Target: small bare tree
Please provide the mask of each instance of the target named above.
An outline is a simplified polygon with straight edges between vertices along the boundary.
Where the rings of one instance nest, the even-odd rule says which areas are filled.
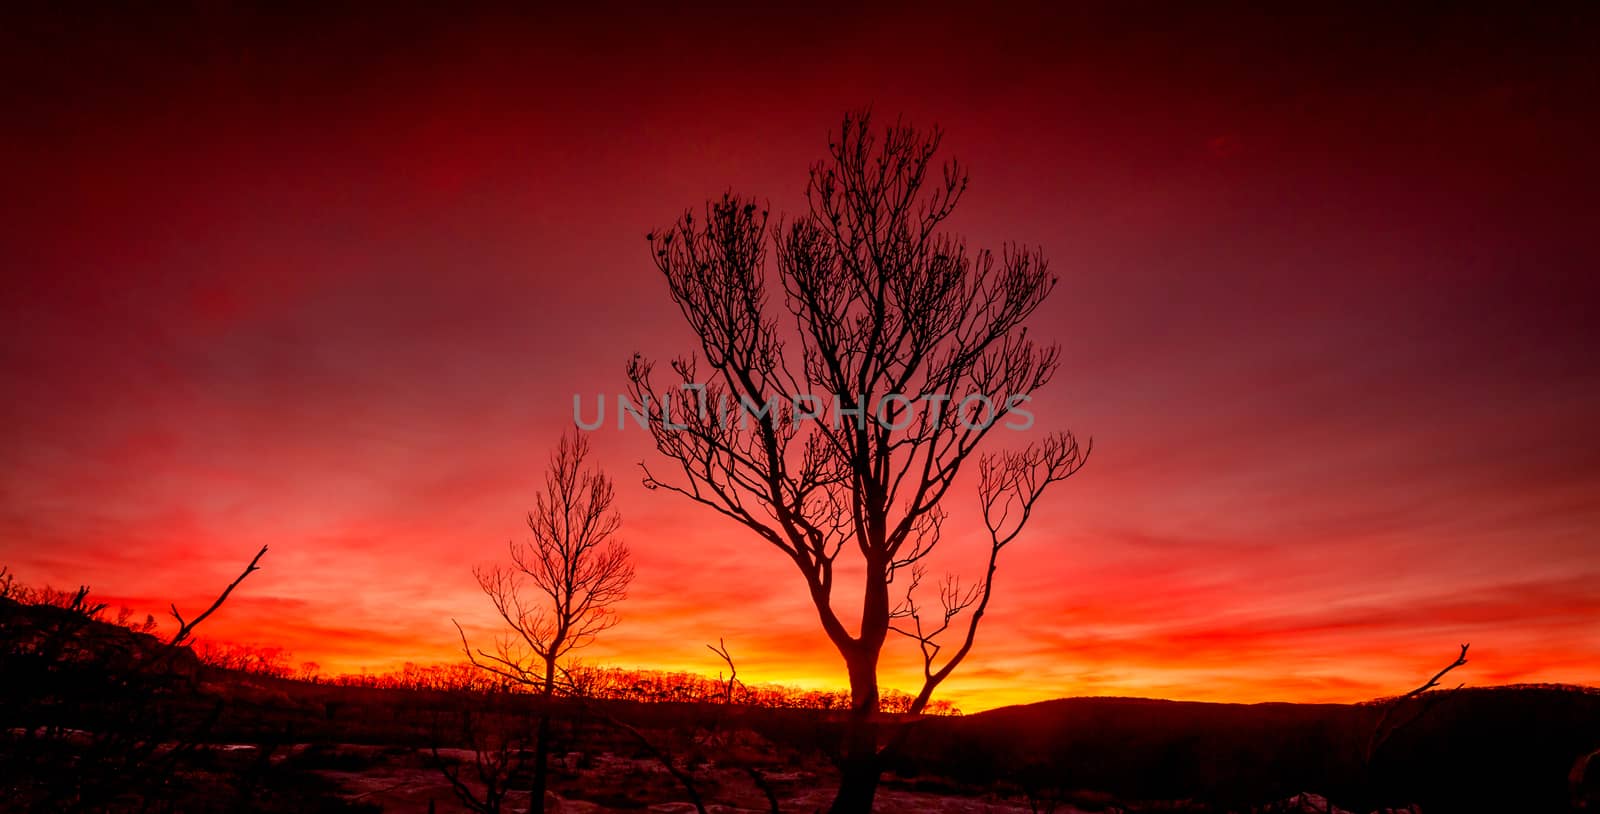
[[[735,690],[742,682],[738,681],[737,667],[724,640],[720,638],[717,645],[706,644],[707,648],[719,657],[729,667],[729,674],[723,686],[723,703],[729,705],[734,704]],[[719,672],[719,683],[722,676]]]
[[[1048,485],[1081,468],[1088,454],[1069,433],[983,462],[979,498],[993,540],[985,577],[965,593],[952,584],[939,621],[924,616],[914,601],[892,606],[890,585],[900,572],[912,573],[940,541],[945,498],[963,467],[996,428],[1024,429],[1033,423],[1025,405],[1058,369],[1058,348],[1034,343],[1024,325],[1057,284],[1039,250],[974,251],[942,228],[968,186],[963,166],[933,162],[942,135],[897,125],[875,134],[866,115],[848,116],[829,144],[829,157],[812,168],[807,189],[808,211],[769,227],[767,207],[729,194],[647,236],[672,298],[700,341],[699,353],[673,360],[668,382],[658,385],[652,363],[637,354],[628,368],[630,405],[644,411],[652,438],[674,473],[645,468],[645,486],[672,491],[738,522],[793,563],[849,677],[853,711],[834,811],[869,812],[882,767],[872,718],[879,710],[878,665],[885,639],[895,625],[923,646],[926,680],[910,711],[920,714],[935,689],[969,652],[991,593],[999,550],[1016,537]],[[862,601],[859,621],[842,618],[834,606],[836,559],[849,550],[865,565],[863,583],[848,590]],[[968,610],[961,643],[939,664],[935,636]],[[769,248],[781,287],[781,311],[769,302]]]
[[[491,704],[480,710],[467,710],[461,713],[460,739],[471,753],[471,761],[456,762],[442,755],[438,744],[441,740],[436,720],[433,746],[431,751],[434,764],[445,777],[458,801],[475,814],[500,814],[511,791],[511,780],[528,769],[528,733],[522,719],[515,714],[501,695],[490,696]],[[469,770],[476,783],[469,783],[465,776]]]
[[[615,536],[621,525],[621,515],[613,511],[614,491],[613,481],[597,467],[586,466],[590,446],[582,435],[563,436],[550,458],[543,489],[527,519],[533,540],[508,544],[512,565],[474,569],[475,578],[510,631],[497,638],[493,652],[471,647],[458,622],[463,650],[472,664],[518,684],[536,688],[542,700],[533,770],[532,809],[543,810],[549,749],[551,707],[561,660],[619,621],[612,606],[623,600],[634,573],[627,546]]]

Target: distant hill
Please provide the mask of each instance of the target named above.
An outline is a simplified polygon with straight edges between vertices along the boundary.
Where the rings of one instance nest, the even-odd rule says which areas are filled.
[[[1425,811],[1568,811],[1568,773],[1578,756],[1600,747],[1600,691],[1568,685],[1457,689],[1403,702],[1400,718],[1418,715],[1379,748],[1369,768],[1360,758],[1381,712],[1379,704],[1227,704],[1124,698],[1070,698],[1002,708],[963,717],[927,722],[908,746],[908,766],[963,779],[1001,779],[1041,791],[1097,790],[1125,799],[1200,800],[1231,806],[1244,806],[1311,790],[1341,801],[1372,797],[1372,804],[1420,804]]]

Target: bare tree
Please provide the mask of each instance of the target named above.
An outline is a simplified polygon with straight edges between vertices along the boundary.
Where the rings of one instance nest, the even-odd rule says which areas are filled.
[[[1443,696],[1436,694],[1432,695],[1427,701],[1413,709],[1409,717],[1401,718],[1397,716],[1410,701],[1423,697],[1438,686],[1441,679],[1450,672],[1468,663],[1467,654],[1471,644],[1461,644],[1458,657],[1418,687],[1384,702],[1381,714],[1370,735],[1363,752],[1363,763],[1369,773],[1373,761],[1379,750],[1398,731],[1414,722],[1428,711]]]
[[[532,535],[531,542],[508,544],[512,565],[474,569],[477,581],[510,631],[497,639],[493,652],[472,648],[457,623],[464,652],[474,665],[518,684],[538,689],[542,702],[533,772],[532,801],[536,810],[543,810],[549,749],[551,704],[557,682],[558,662],[618,622],[613,606],[623,600],[634,573],[626,545],[615,536],[621,525],[621,515],[613,511],[614,489],[612,480],[597,467],[586,466],[589,444],[582,435],[563,436],[550,458],[543,489],[527,519]]]
[[[1041,445],[1018,452],[1005,452],[980,460],[978,492],[990,544],[987,568],[982,580],[963,591],[958,576],[948,574],[939,588],[940,611],[937,622],[926,622],[916,600],[916,590],[925,571],[915,564],[904,600],[890,613],[893,618],[910,620],[910,626],[892,623],[891,630],[916,641],[923,660],[924,683],[912,705],[914,713],[925,709],[935,688],[946,679],[974,646],[978,624],[987,609],[1000,553],[1019,534],[1048,485],[1068,477],[1081,467],[1087,452],[1080,452],[1070,435],[1049,437]],[[937,659],[943,647],[937,639],[949,629],[954,619],[967,609],[973,607],[956,651],[940,665]]]
[[[908,633],[933,655],[938,623],[917,633],[915,602],[891,607],[891,584],[900,571],[914,569],[938,544],[946,511],[940,506],[967,461],[997,427],[1031,428],[1028,400],[1058,369],[1058,348],[1032,342],[1024,325],[1057,283],[1040,251],[1019,247],[969,252],[964,240],[941,230],[967,188],[966,170],[954,161],[934,166],[941,135],[896,124],[877,136],[866,115],[851,115],[829,144],[829,157],[812,168],[807,189],[808,211],[770,225],[766,206],[729,194],[647,236],[672,298],[700,340],[700,352],[671,361],[672,381],[657,387],[653,363],[636,354],[628,369],[630,406],[644,415],[657,449],[680,471],[670,476],[645,467],[645,486],[673,491],[740,523],[792,561],[849,676],[853,711],[834,811],[868,812],[881,774],[872,715],[879,709],[878,668],[881,650],[896,617],[913,620]],[[1089,453],[1067,432],[1018,452],[984,457],[979,498],[994,542],[983,581],[945,606],[945,627],[969,608],[962,643],[942,665],[926,655],[926,680],[911,711],[919,714],[934,690],[969,652],[989,599],[999,550],[1016,537],[1047,485],[1076,473]],[[852,626],[834,610],[835,562],[848,549],[865,563],[860,621]],[[769,302],[769,247],[782,288],[781,311]]]
[[[735,689],[740,683],[737,677],[737,668],[724,639],[719,638],[718,645],[707,644],[707,648],[719,657],[729,667],[729,674],[723,687],[723,704],[733,705]],[[719,672],[719,683],[722,676]]]
[[[736,664],[724,639],[720,638],[717,645],[707,644],[708,649],[718,656],[728,667],[729,673],[723,688],[723,705],[733,706],[735,688],[744,684],[739,681]],[[776,792],[759,767],[752,765],[743,765],[743,770],[757,788],[767,799],[772,814],[779,814],[780,807]],[[750,693],[746,685],[746,697]],[[722,678],[719,671],[719,683]]]
[[[214,614],[248,576],[258,570],[268,548],[263,546],[206,610],[188,622],[171,606],[179,627],[170,639],[161,641],[152,636],[153,620],[129,629],[103,619],[108,605],[91,600],[88,585],[71,592],[17,586],[0,568],[0,594],[26,604],[51,606],[61,613],[19,615],[0,646],[0,669],[7,691],[0,706],[0,784],[8,789],[7,810],[98,811],[117,805],[148,809],[171,808],[176,795],[192,789],[197,756],[205,747],[207,735],[223,711],[221,699],[198,721],[175,715],[162,698],[194,690],[194,676],[185,665],[195,662],[187,644],[199,625]],[[71,717],[60,713],[74,707]]]
[[[527,770],[528,759],[528,733],[501,698],[496,697],[493,708],[485,709],[476,714],[470,709],[461,714],[461,741],[471,754],[471,762],[456,763],[441,754],[437,720],[431,750],[433,762],[450,784],[452,792],[463,806],[476,814],[500,814],[511,791],[511,779]],[[474,783],[464,778],[463,765],[471,770]]]

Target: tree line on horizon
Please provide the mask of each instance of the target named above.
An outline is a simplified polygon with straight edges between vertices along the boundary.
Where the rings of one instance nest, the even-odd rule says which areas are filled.
[[[735,683],[730,697],[728,679],[694,672],[577,664],[564,669],[567,679],[557,686],[560,694],[597,700],[648,703],[694,703],[731,700],[734,704],[779,709],[848,710],[850,693],[844,689],[809,689],[776,682]],[[217,669],[276,679],[343,687],[444,692],[491,693],[527,691],[525,686],[487,672],[468,662],[407,663],[390,670],[329,673],[314,661],[297,661],[286,647],[200,638],[187,646],[200,664]],[[136,634],[157,635],[160,627],[153,615],[141,616],[125,605],[115,609],[93,600],[87,589],[67,590],[47,586],[33,587],[17,580],[8,569],[0,568],[0,597],[25,605],[81,610],[92,620],[118,626]],[[884,692],[883,713],[907,713],[914,698],[907,692],[892,689]],[[960,715],[962,710],[951,702],[939,700],[928,704],[926,715]]]

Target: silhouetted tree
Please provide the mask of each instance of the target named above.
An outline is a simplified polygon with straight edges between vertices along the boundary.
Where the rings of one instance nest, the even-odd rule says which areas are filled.
[[[1381,750],[1397,732],[1414,723],[1429,712],[1434,706],[1449,695],[1449,691],[1438,691],[1439,681],[1452,671],[1467,664],[1467,655],[1471,644],[1461,644],[1459,653],[1456,659],[1438,671],[1421,685],[1405,693],[1382,702],[1382,710],[1361,753],[1361,766],[1364,794],[1373,799],[1366,802],[1375,802],[1387,791],[1376,787],[1374,773],[1377,768],[1375,764]]]
[[[458,801],[474,814],[500,814],[514,779],[527,771],[529,759],[529,737],[522,719],[509,709],[501,697],[494,697],[494,703],[479,711],[464,710],[460,718],[460,738],[472,754],[471,761],[452,761],[441,754],[438,744],[440,737],[436,731],[431,751],[434,764],[445,777]],[[464,778],[465,769],[470,769],[475,785]]]
[[[957,162],[932,163],[942,135],[896,125],[875,136],[866,115],[847,116],[807,185],[808,211],[770,226],[766,207],[729,193],[647,237],[672,298],[700,340],[700,353],[672,361],[673,382],[657,387],[652,363],[637,354],[628,367],[630,407],[643,414],[657,449],[682,471],[678,478],[645,467],[645,486],[673,491],[744,525],[796,565],[825,632],[848,668],[853,711],[834,811],[868,811],[875,794],[881,767],[872,718],[879,709],[878,668],[881,649],[897,617],[924,647],[925,681],[910,711],[921,713],[931,694],[969,652],[991,593],[998,554],[1018,533],[1047,486],[1078,471],[1089,452],[1065,432],[1019,451],[983,458],[979,495],[993,543],[984,579],[943,607],[944,624],[916,625],[922,615],[914,601],[891,606],[891,583],[902,569],[914,569],[937,544],[946,512],[940,505],[966,463],[996,427],[1028,428],[1033,418],[1023,405],[1057,371],[1058,348],[1034,344],[1023,325],[1057,284],[1040,252],[1016,246],[974,253],[942,228],[968,186],[966,172]],[[860,619],[854,629],[834,610],[835,561],[847,547],[864,561]],[[940,663],[936,638],[964,610],[969,609],[958,647]],[[773,253],[785,317],[769,301],[768,248]]]
[[[511,565],[474,569],[479,584],[511,632],[499,638],[494,653],[472,648],[461,631],[462,646],[472,664],[517,683],[535,687],[543,697],[533,769],[532,807],[543,810],[549,748],[551,703],[556,687],[559,662],[573,651],[591,643],[597,635],[618,621],[612,606],[624,599],[633,574],[627,546],[614,536],[621,526],[621,516],[613,510],[614,482],[597,467],[585,466],[590,448],[584,436],[562,437],[550,458],[543,489],[527,519],[533,540],[509,545]]]
[[[1381,714],[1370,735],[1363,753],[1363,762],[1370,764],[1381,747],[1399,730],[1412,723],[1431,708],[1431,703],[1412,709],[1409,717],[1401,719],[1397,716],[1408,701],[1421,697],[1438,686],[1441,679],[1455,669],[1469,663],[1466,657],[1471,644],[1462,644],[1457,658],[1440,670],[1421,685],[1402,695],[1388,699],[1383,705]],[[1434,703],[1442,696],[1435,694],[1429,700]]]
[[[168,704],[175,698],[193,699],[192,651],[186,646],[198,626],[218,610],[237,587],[259,567],[268,549],[265,545],[205,611],[187,622],[174,605],[170,609],[179,626],[170,639],[157,639],[153,617],[130,626],[131,612],[118,614],[115,622],[104,619],[108,605],[90,600],[88,585],[71,592],[18,585],[0,570],[0,630],[0,787],[6,790],[4,810],[30,811],[181,810],[177,800],[198,790],[196,757],[206,732],[223,709],[219,699],[208,716],[197,725],[171,714]]]
[[[719,657],[729,667],[729,674],[723,689],[722,699],[723,703],[731,705],[734,701],[734,689],[739,686],[737,667],[724,640],[720,638],[718,644],[714,645],[707,644],[707,648]],[[722,676],[719,672],[719,683]]]

